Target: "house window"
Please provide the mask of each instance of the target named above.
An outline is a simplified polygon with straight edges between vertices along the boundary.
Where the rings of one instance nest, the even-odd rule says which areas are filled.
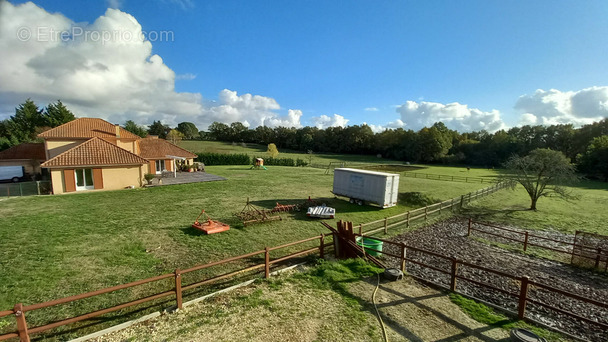
[[[162,172],[162,171],[166,170],[165,165],[165,160],[156,160],[156,174],[161,174]]]
[[[75,171],[76,185],[76,189],[77,191],[81,190],[85,190],[94,189],[93,178],[93,174],[92,169],[76,169]]]

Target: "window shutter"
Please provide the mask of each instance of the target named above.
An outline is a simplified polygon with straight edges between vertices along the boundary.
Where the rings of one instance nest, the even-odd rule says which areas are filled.
[[[149,166],[149,172],[147,173],[155,174],[156,170],[156,166],[155,161],[151,160],[153,161],[150,161]]]
[[[72,192],[76,191],[75,174],[75,170],[73,169],[65,169],[63,170],[64,176],[64,180],[65,192]]]
[[[169,160],[165,160],[165,167],[167,171],[173,171],[172,166],[172,162],[169,158]]]
[[[102,169],[100,168],[97,168],[93,169],[93,177],[94,189],[103,189],[103,182]]]

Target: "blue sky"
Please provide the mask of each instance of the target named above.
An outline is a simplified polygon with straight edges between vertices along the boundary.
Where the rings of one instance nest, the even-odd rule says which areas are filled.
[[[165,67],[174,72],[174,91],[181,104],[160,110],[136,103],[152,103],[149,97],[160,98],[157,85],[146,95],[131,93],[129,99],[108,105],[78,100],[88,95],[52,90],[37,92],[0,85],[0,115],[12,115],[15,106],[29,96],[45,105],[50,98],[61,97],[81,116],[99,116],[119,122],[131,118],[145,125],[158,118],[171,124],[193,120],[202,130],[209,121],[244,121],[251,125],[315,125],[320,126],[369,123],[378,131],[386,127],[420,128],[440,119],[460,131],[484,129],[493,130],[524,124],[589,123],[608,114],[608,63],[608,2],[602,1],[206,1],[171,0],[151,1],[33,1],[43,12],[60,14],[73,25],[90,26],[101,16],[115,16],[113,22],[118,23],[129,13],[145,32],[170,31],[174,37],[169,41],[151,41],[151,54],[160,56]],[[23,24],[42,25],[47,19],[41,13],[38,24],[25,17],[0,34],[0,43],[10,46],[11,32]],[[103,51],[69,48],[90,61],[97,61]],[[115,79],[105,80],[123,94],[130,92],[129,79],[122,84]],[[114,71],[112,64],[123,65],[122,61],[103,59],[104,78]],[[147,84],[172,82],[165,77],[148,79],[152,70],[146,70]],[[48,50],[46,56],[75,42],[68,42]],[[14,8],[13,18],[18,16],[18,5],[23,1],[9,1]],[[23,55],[35,59],[36,49],[32,47]],[[106,14],[107,7],[119,8],[120,13]],[[52,76],[37,69],[34,74]],[[113,98],[106,93],[106,104]]]

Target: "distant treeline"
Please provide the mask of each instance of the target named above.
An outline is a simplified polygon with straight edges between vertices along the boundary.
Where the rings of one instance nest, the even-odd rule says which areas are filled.
[[[548,148],[560,151],[577,164],[579,171],[605,179],[608,177],[608,119],[575,128],[570,124],[544,126],[543,125],[516,127],[491,133],[485,131],[462,133],[448,129],[441,121],[418,131],[400,129],[390,129],[375,134],[368,125],[359,125],[321,129],[314,127],[293,128],[279,127],[273,128],[260,126],[254,129],[249,129],[239,122],[229,124],[214,122],[206,133],[201,132],[201,138],[229,142],[245,142],[263,144],[275,143],[279,149],[284,148],[302,151],[325,152],[380,155],[387,158],[416,163],[439,163],[489,167],[500,167],[512,154],[525,155],[537,148]]]

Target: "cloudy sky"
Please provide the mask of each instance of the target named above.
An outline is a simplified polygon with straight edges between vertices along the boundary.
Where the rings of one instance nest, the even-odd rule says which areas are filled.
[[[493,130],[521,125],[571,123],[577,126],[608,117],[608,2],[604,1],[349,1],[296,1],[90,0],[86,1],[42,0],[32,2],[0,0],[0,120],[14,114],[14,108],[29,97],[42,106],[60,98],[78,116],[101,117],[118,124],[130,119],[145,125],[157,119],[171,125],[190,120],[203,130],[213,121],[230,122],[239,121],[249,126],[315,126],[320,128],[367,123],[375,130],[402,127],[416,130],[439,121],[458,131]]]

